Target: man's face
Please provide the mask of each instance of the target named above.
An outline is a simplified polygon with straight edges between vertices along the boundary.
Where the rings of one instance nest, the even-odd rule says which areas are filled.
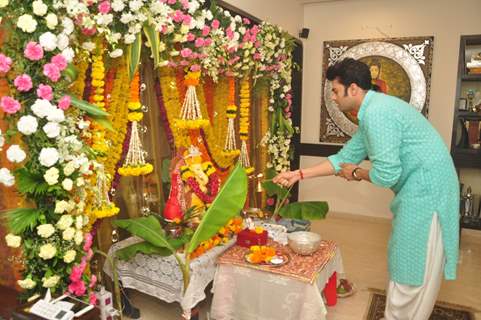
[[[355,102],[350,92],[350,89],[341,84],[336,78],[332,82],[332,91],[331,98],[337,105],[340,111],[345,112],[352,111],[355,107]]]

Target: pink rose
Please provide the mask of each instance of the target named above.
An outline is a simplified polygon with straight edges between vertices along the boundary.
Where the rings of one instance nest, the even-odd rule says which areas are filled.
[[[9,71],[11,67],[12,61],[13,60],[9,57],[4,55],[5,54],[0,54],[0,72],[5,73]]]
[[[92,275],[91,280],[89,286],[89,288],[93,288],[95,285],[97,281],[97,279],[96,275]]]
[[[9,96],[3,96],[0,101],[0,106],[3,110],[5,112],[9,114],[13,114],[17,112],[21,107],[21,104],[16,100]]]
[[[213,42],[211,38],[206,38],[204,42],[204,46],[210,46],[212,43]]]
[[[110,2],[108,1],[103,1],[98,5],[98,9],[100,13],[105,14],[109,13],[111,9]]]
[[[53,57],[52,56],[51,63],[52,63],[56,65],[60,71],[63,71],[67,66],[67,61],[65,57],[61,54],[58,54]]]
[[[44,53],[41,45],[35,42],[31,41],[26,45],[24,52],[25,57],[33,61],[37,61],[43,58]]]
[[[213,20],[211,25],[213,29],[218,29],[220,25],[220,22],[216,19]]]
[[[97,303],[97,298],[95,294],[93,293],[95,292],[91,292],[90,295],[89,299],[89,303],[92,305],[96,305]]]
[[[173,61],[169,61],[167,65],[168,67],[172,67],[173,68],[177,67],[177,64]]]
[[[53,99],[53,97],[52,88],[48,85],[40,84],[37,90],[37,96],[42,99],[48,100],[49,101]]]
[[[173,19],[176,23],[179,23],[183,21],[183,15],[182,11],[178,10],[177,10],[174,12]]]
[[[195,72],[200,71],[201,69],[200,65],[196,64],[195,64],[190,67],[190,71]]]
[[[188,25],[190,25],[192,18],[190,15],[184,15],[183,18],[183,24]]]
[[[43,66],[43,74],[51,80],[51,81],[56,82],[60,79],[61,73],[60,75],[60,70],[57,65],[56,65],[53,63],[48,63]]]
[[[85,285],[83,281],[75,281],[77,282],[72,282],[68,287],[69,292],[74,294],[77,296],[83,296],[85,293],[86,289]]]
[[[187,41],[191,42],[191,41],[195,40],[196,36],[195,38],[195,35],[189,32],[187,35]]]
[[[166,34],[168,31],[168,29],[166,25],[162,25],[161,33],[164,34]]]
[[[96,32],[97,31],[95,27],[90,27],[92,28],[84,28],[81,30],[84,35],[89,36],[93,36]]]
[[[93,238],[91,234],[90,233],[86,233],[85,236],[85,241],[83,249],[86,253],[90,249],[93,243]],[[88,257],[87,259],[89,259]]]
[[[189,4],[188,0],[180,0],[184,10],[188,10],[189,8]]]
[[[195,45],[196,47],[200,47],[204,46],[204,39],[202,38],[197,38],[195,41]]]
[[[28,90],[32,89],[32,81],[30,77],[26,74],[22,74],[22,75],[17,76],[14,81],[14,85],[15,85],[18,91],[25,92],[30,91]]]
[[[234,39],[234,33],[232,29],[230,28],[232,27],[228,27],[225,32],[226,32],[227,37],[231,40]]]
[[[179,65],[183,66],[187,66],[189,63],[189,62],[185,60],[181,60],[179,63]]]
[[[74,266],[72,269],[69,279],[72,281],[70,282],[77,282],[79,281],[81,277],[83,272],[80,268],[79,266]]]
[[[202,30],[202,34],[204,37],[208,35],[210,32],[210,27],[206,25]]]
[[[169,0],[166,2],[170,5],[177,3],[176,2],[176,0]]]
[[[274,198],[267,198],[266,203],[268,206],[273,206],[275,202]]]
[[[66,110],[70,107],[71,103],[71,97],[67,95],[64,95],[58,102],[58,107],[63,110],[65,111]]]
[[[256,60],[256,61],[261,59],[261,54],[259,52],[255,52],[253,56],[253,59]]]
[[[189,48],[185,48],[183,49],[182,49],[180,53],[183,58],[187,58],[191,56],[192,52],[193,51]]]
[[[243,18],[243,22],[245,25],[249,25],[250,24],[250,20],[246,18]]]

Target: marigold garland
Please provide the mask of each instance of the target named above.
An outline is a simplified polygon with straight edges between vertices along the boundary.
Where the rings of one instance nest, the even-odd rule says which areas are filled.
[[[250,80],[247,76],[241,80],[240,99],[240,107],[239,132],[241,143],[241,151],[240,160],[242,165],[245,169],[247,174],[251,174],[254,170],[254,169],[250,164],[249,154],[247,144],[249,137],[250,113]]]
[[[225,140],[223,154],[224,155],[232,157],[240,154],[240,152],[237,148],[236,143],[235,130],[235,126],[234,122],[237,115],[237,107],[235,104],[235,80],[232,76],[228,78],[229,90],[229,94],[228,96],[229,104],[226,108],[226,116],[228,120],[228,126],[226,135]]]
[[[105,111],[104,93],[105,91],[105,69],[103,59],[103,51],[99,49],[99,52],[92,57],[93,61],[92,65],[91,78],[92,91],[89,101],[101,109]],[[105,156],[108,152],[108,147],[107,142],[105,138],[105,128],[99,124],[93,121],[92,126],[92,148],[103,156]]]
[[[196,91],[200,80],[200,71],[194,72],[189,71],[185,76],[184,84],[187,88],[187,91],[185,95],[184,100],[179,116],[179,118],[174,121],[174,125],[181,129],[196,129],[205,127],[209,125],[209,121],[203,118],[199,102]]]
[[[209,178],[207,185],[207,193],[202,191],[195,177],[194,173],[190,170],[189,166],[183,166],[180,168],[181,178],[184,182],[186,182],[199,199],[206,204],[212,203],[219,192],[220,182],[219,176],[216,173],[216,171],[211,162],[202,162],[202,168],[203,170]]]

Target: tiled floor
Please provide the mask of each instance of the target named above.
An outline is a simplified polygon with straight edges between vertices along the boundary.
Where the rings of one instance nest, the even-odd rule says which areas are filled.
[[[323,238],[336,240],[341,248],[345,269],[349,278],[357,284],[358,292],[352,297],[338,300],[338,304],[334,307],[328,309],[328,320],[362,320],[367,310],[370,293],[369,288],[383,289],[387,281],[386,253],[387,243],[390,231],[390,220],[374,218],[335,214],[331,214],[326,220],[313,223],[313,231],[320,233]],[[458,280],[454,281],[444,282],[438,300],[475,308],[481,311],[481,232],[468,230],[462,234]],[[178,304],[167,304],[157,299],[137,292],[133,292],[132,299],[141,310],[143,320],[179,320],[181,311]],[[201,319],[206,320],[210,304],[210,299],[206,299],[201,305]],[[476,320],[481,320],[481,313],[476,313]]]

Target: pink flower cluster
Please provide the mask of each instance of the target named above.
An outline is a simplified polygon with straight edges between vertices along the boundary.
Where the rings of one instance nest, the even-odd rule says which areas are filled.
[[[44,65],[43,68],[43,74],[52,81],[56,82],[60,79],[61,75],[61,71],[63,71],[67,66],[67,61],[65,57],[61,54],[58,54],[53,57],[52,56],[51,62]]]
[[[3,55],[5,54],[0,54],[0,73],[7,73],[10,69],[12,64],[12,60],[10,57]]]
[[[30,60],[33,61],[37,61],[43,58],[44,53],[43,49],[41,45],[33,41],[30,41],[26,46],[24,52],[25,57]]]
[[[21,104],[16,100],[13,98],[9,96],[3,96],[0,101],[0,106],[5,113],[12,114],[16,113],[21,108]]]
[[[83,250],[87,253],[82,259],[80,264],[73,267],[69,278],[71,282],[68,287],[68,291],[73,294],[77,296],[82,296],[87,292],[87,288],[83,279],[82,280],[82,276],[86,268],[88,261],[92,258],[93,254],[91,247],[93,243],[93,236],[90,232],[85,235]],[[95,276],[92,276],[90,282],[89,287],[92,288],[94,287],[97,280]],[[89,299],[91,303],[95,304],[96,299],[91,294]]]
[[[33,83],[32,85],[32,80],[30,76],[26,74],[22,74],[22,75],[17,76],[14,81],[14,84],[18,91],[25,92],[26,92],[32,89]]]

